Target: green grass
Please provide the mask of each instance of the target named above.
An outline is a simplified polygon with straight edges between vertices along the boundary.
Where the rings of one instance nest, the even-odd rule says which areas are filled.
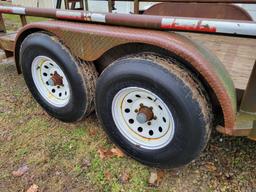
[[[6,26],[7,24],[7,30],[10,32],[16,31],[17,29],[21,27],[21,23],[20,16],[17,15],[5,14],[4,13],[3,18],[4,19]],[[50,19],[40,17],[36,17],[28,16],[26,18],[28,23],[38,22],[45,21],[49,20]]]

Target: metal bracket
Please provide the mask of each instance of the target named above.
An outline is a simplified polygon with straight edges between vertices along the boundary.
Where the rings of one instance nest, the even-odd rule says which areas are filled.
[[[6,28],[2,14],[0,14],[0,32],[2,32],[6,33]]]
[[[254,115],[256,118],[256,101],[255,103],[256,95],[256,61],[253,67],[253,69],[251,73],[249,81],[247,85],[247,87],[242,98],[241,104],[240,106],[240,110],[242,113],[246,113],[252,115]]]

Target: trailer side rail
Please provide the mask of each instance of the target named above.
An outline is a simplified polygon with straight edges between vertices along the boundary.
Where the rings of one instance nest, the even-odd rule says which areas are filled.
[[[153,29],[162,30],[190,31],[192,32],[215,33],[227,34],[231,35],[235,35],[256,36],[256,22],[252,21],[223,20],[219,19],[192,18],[157,16],[148,15],[126,14],[119,14],[90,12],[86,11],[66,10],[47,9],[41,8],[31,8],[8,6],[0,6],[0,14],[14,14],[22,16],[33,16],[51,18],[63,20],[77,21],[81,22],[92,23],[101,23],[111,25],[125,26],[132,27]]]

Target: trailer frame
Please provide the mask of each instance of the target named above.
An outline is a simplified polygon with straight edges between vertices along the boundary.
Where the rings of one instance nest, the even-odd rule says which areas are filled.
[[[253,100],[256,95],[254,82],[256,77],[256,67],[253,68],[247,88],[243,93],[241,98],[241,102],[237,105],[236,92],[234,86],[227,72],[220,62],[206,52],[201,50],[192,42],[180,35],[170,31],[182,31],[237,36],[242,36],[250,38],[255,38],[256,34],[256,22],[252,21],[245,21],[214,19],[196,18],[184,18],[178,17],[160,16],[116,14],[108,13],[99,13],[84,11],[45,9],[8,6],[0,6],[0,28],[4,34],[6,30],[2,14],[12,14],[19,15],[23,26],[16,35],[8,35],[1,36],[0,41],[1,48],[5,51],[7,58],[14,54],[18,72],[21,73],[19,62],[19,50],[21,43],[29,34],[40,31],[52,34],[57,37],[71,50],[73,54],[83,60],[90,61],[96,61],[116,48],[131,49],[130,46],[141,44],[158,49],[161,52],[167,52],[172,54],[190,64],[189,67],[202,78],[213,94],[212,98],[220,105],[223,115],[223,126],[218,126],[217,130],[225,134],[236,136],[247,136],[253,139],[256,137],[256,124],[254,123],[256,119],[256,106]],[[226,3],[247,3],[256,4],[256,0],[249,0],[245,1],[237,0],[233,1],[225,0],[204,1],[198,0],[182,0],[184,1],[161,0],[165,2]],[[27,24],[26,16],[44,17],[57,20]],[[252,122],[251,127],[246,127],[240,126],[240,122]],[[136,6],[135,13],[138,12],[139,1],[134,1],[134,5]],[[97,45],[91,49],[87,48],[93,45]],[[87,53],[80,51],[87,49]],[[176,43],[166,42],[171,40]]]

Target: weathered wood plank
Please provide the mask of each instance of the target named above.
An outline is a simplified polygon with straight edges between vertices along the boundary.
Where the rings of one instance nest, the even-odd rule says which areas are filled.
[[[184,35],[198,42],[202,45],[206,47],[214,53],[215,53],[225,66],[230,74],[234,82],[236,88],[245,89],[249,79],[250,74],[256,59],[256,39],[251,38],[239,37],[226,36],[216,35],[203,34],[193,33],[181,33]]]

